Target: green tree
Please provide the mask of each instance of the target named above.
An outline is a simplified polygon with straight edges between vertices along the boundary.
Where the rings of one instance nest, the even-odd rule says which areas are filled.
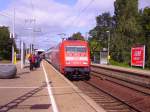
[[[108,33],[107,35],[106,31],[110,31],[111,33],[113,31],[114,23],[113,17],[111,16],[109,12],[104,12],[106,13],[103,13],[100,15],[96,17],[96,27],[90,30],[89,33],[91,37],[89,40],[89,42],[91,50],[91,55],[93,59],[93,57],[95,52],[98,52],[98,56],[101,49],[102,51],[102,48],[107,48],[108,46],[107,47],[108,43]]]
[[[80,40],[84,40],[84,38],[80,32],[76,32],[78,33],[75,33],[70,37],[67,39]]]
[[[11,47],[13,42],[9,35],[10,35],[8,28],[9,27],[2,26],[4,27],[0,27],[0,57],[4,59],[10,59],[11,57]]]
[[[143,11],[142,13],[141,11],[141,22],[140,20],[141,24],[141,25],[143,29],[143,33],[145,42],[144,42],[146,46],[146,66],[150,67],[150,8],[146,7]]]
[[[99,41],[96,40],[96,38],[89,38],[89,43],[91,55],[91,59],[93,59],[95,54],[101,50],[99,50],[100,48],[99,49],[100,45],[99,47]],[[100,53],[98,53],[98,54],[99,54]]]
[[[126,62],[130,61],[130,51],[131,47],[135,44],[139,37],[141,32],[141,28],[139,22],[138,24],[138,19],[137,19],[139,15],[138,12],[138,0],[116,0],[114,4],[115,10],[115,15],[114,15],[116,26],[114,36],[113,46],[114,52],[112,53],[113,57],[116,61],[122,62]]]

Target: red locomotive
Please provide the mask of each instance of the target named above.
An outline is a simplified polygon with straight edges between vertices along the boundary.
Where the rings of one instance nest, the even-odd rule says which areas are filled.
[[[63,74],[67,77],[70,78],[74,77],[78,78],[79,77],[83,77],[87,79],[91,78],[90,77],[90,51],[88,45],[89,44],[85,41],[77,40],[63,40],[60,44],[55,47],[52,48],[48,50],[46,54],[49,59],[49,60],[54,67],[55,65],[55,69],[56,68]]]

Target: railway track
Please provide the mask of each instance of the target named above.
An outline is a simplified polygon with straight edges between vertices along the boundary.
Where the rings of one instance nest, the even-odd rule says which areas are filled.
[[[136,73],[138,74],[132,72],[113,69],[108,68],[99,66],[92,66],[91,69],[92,72],[91,72],[93,76],[97,77],[113,82],[121,85],[135,90],[139,92],[141,92],[147,95],[150,95],[150,75],[140,74]]]
[[[113,70],[110,69],[92,66],[91,71],[92,69],[91,76],[91,80],[87,81],[76,81],[72,82],[81,89],[86,94],[92,98],[101,106],[106,110],[109,112],[150,112],[150,79],[149,75],[145,75],[132,73],[128,71],[126,72],[121,71]]]
[[[83,91],[84,91],[84,93],[93,99],[96,103],[102,107],[108,112],[139,112],[137,111],[131,107],[123,103],[123,102],[108,94],[95,86],[88,81],[75,81],[73,82],[74,84],[75,85]]]

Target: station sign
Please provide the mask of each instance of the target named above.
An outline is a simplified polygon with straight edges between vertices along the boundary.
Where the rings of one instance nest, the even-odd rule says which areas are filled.
[[[145,45],[139,45],[141,46],[136,46],[131,48],[131,66],[140,66],[144,68],[145,64]]]

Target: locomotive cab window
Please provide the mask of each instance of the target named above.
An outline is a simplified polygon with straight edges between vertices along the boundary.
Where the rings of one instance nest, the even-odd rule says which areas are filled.
[[[86,47],[84,46],[67,46],[66,48],[66,52],[86,52]]]

